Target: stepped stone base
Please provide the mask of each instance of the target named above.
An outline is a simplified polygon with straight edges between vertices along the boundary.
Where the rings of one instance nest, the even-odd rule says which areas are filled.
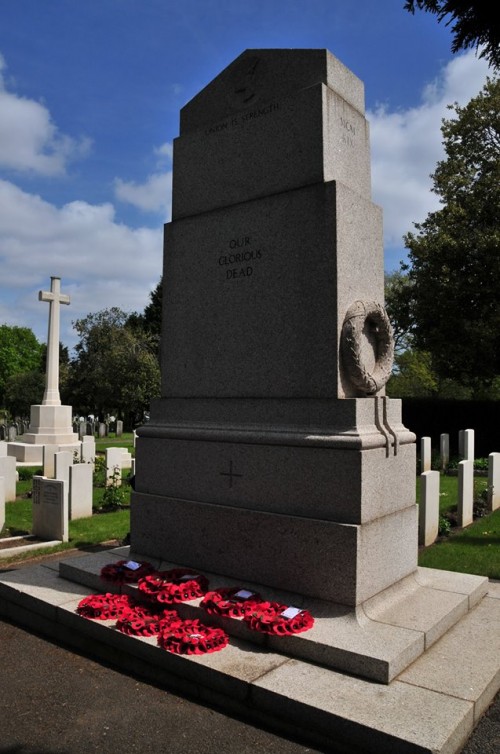
[[[34,465],[43,465],[43,450],[45,444],[58,445],[59,451],[80,452],[81,442],[74,442],[66,444],[62,443],[54,443],[49,439],[43,444],[32,444],[21,442],[9,442],[7,446],[7,454],[16,458],[16,462],[26,464],[31,463]]]
[[[311,743],[340,750],[407,754],[457,754],[500,687],[500,585],[479,577],[421,568],[410,578],[365,603],[360,610],[343,613],[330,604],[308,599],[301,606],[312,610],[316,625],[307,633],[286,637],[250,636],[236,620],[225,626],[232,636],[230,643],[222,652],[201,656],[176,656],[157,648],[156,639],[129,637],[114,630],[112,621],[90,621],[75,614],[79,600],[93,592],[111,591],[113,585],[98,578],[101,566],[127,557],[141,558],[126,547],[0,573],[0,615],[150,679],[232,711],[279,731],[305,736]],[[354,676],[365,668],[353,666],[350,675],[328,666],[343,656],[361,657],[359,645],[365,643],[366,668],[388,667],[389,683]],[[200,613],[197,600],[180,606],[186,616]],[[398,638],[405,634],[414,637],[401,652]],[[298,597],[261,589],[268,598]],[[232,583],[208,573],[212,586]],[[173,564],[150,560],[156,568],[167,568]],[[420,655],[412,661],[411,655],[418,645]],[[477,637],[481,635],[481,650],[477,651]],[[212,622],[204,613],[203,622]]]

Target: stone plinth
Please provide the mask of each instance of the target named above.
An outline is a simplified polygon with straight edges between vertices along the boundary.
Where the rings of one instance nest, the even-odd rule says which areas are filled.
[[[79,453],[81,444],[77,434],[73,432],[72,423],[72,407],[61,405],[31,405],[30,420],[30,430],[23,435],[23,442],[8,442],[8,454],[15,457],[18,462],[31,463],[43,465],[43,449],[44,445],[55,446],[60,450],[76,451]]]

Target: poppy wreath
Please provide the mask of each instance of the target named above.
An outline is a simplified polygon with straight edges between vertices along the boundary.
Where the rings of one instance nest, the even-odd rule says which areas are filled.
[[[96,594],[83,598],[78,604],[76,612],[83,617],[96,620],[118,619],[125,612],[130,609],[133,604],[129,596],[107,593],[105,594]]]
[[[267,634],[282,636],[299,633],[310,629],[314,624],[314,619],[308,611],[295,608],[276,602],[262,602],[246,613],[243,617],[243,619],[250,629]]]
[[[155,571],[154,567],[149,563],[144,561],[137,563],[135,561],[121,560],[117,562],[105,565],[100,572],[101,579],[118,583],[135,583],[147,574]]]
[[[219,628],[203,625],[197,619],[183,621],[181,626],[162,627],[158,636],[158,644],[162,649],[176,654],[189,655],[199,655],[219,651],[226,647],[229,641],[229,638],[226,632]]]
[[[210,591],[206,593],[200,605],[209,613],[232,618],[240,618],[250,611],[256,608],[257,605],[262,602],[262,598],[260,594],[248,591],[239,587],[223,587],[216,590]]]
[[[142,595],[153,601],[169,604],[182,602],[201,597],[205,594],[208,588],[208,579],[195,571],[183,569],[172,569],[167,571],[157,571],[140,579],[138,583],[138,588]]]
[[[128,635],[147,637],[157,635],[163,628],[168,629],[179,628],[183,622],[180,618],[175,610],[164,610],[155,613],[148,606],[136,605],[130,609],[124,611],[118,620],[115,627],[120,631]]]

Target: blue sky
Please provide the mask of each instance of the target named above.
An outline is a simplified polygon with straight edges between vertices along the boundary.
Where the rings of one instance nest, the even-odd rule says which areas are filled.
[[[442,154],[440,124],[454,100],[463,105],[480,91],[490,70],[473,52],[451,55],[452,31],[428,13],[403,11],[404,0],[125,0],[0,0],[0,323],[31,327],[41,342],[46,340],[48,306],[38,301],[38,290],[48,290],[51,275],[62,277],[62,290],[71,296],[71,306],[61,308],[61,340],[71,348],[77,339],[71,321],[113,305],[128,311],[142,311],[162,273],[162,224],[170,219],[172,141],[178,134],[180,108],[247,48],[327,48],[365,83],[366,113],[371,126],[372,199],[384,209],[385,270],[395,270],[405,255],[402,236],[438,206],[429,176]]]

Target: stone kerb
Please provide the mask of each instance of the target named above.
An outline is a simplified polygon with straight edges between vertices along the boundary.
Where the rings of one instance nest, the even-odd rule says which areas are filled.
[[[34,536],[49,540],[59,540],[65,542],[69,540],[68,485],[64,480],[48,479],[42,476],[33,476],[32,508],[32,532]]]
[[[16,459],[12,456],[4,456],[0,458],[0,475],[4,480],[4,492],[6,501],[14,501],[16,498],[16,480],[17,476],[16,465]]]

